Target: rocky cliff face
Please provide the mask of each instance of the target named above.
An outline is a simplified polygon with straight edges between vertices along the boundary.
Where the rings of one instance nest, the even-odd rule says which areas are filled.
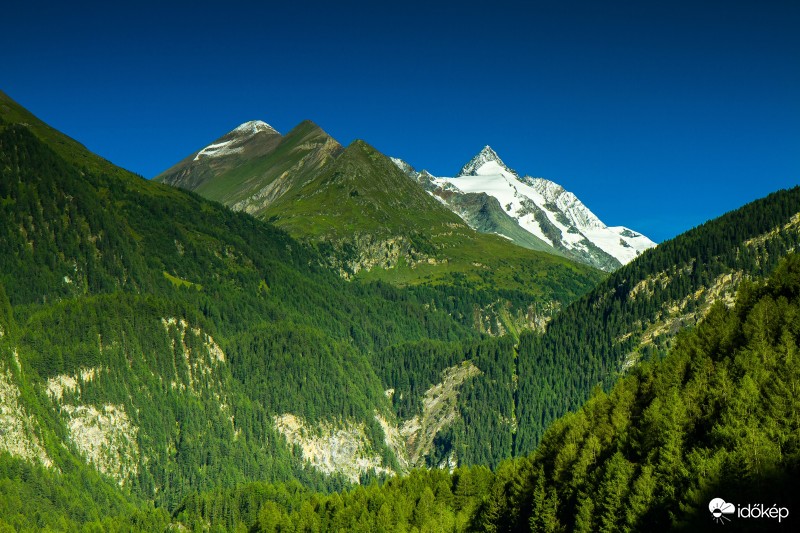
[[[40,429],[37,422],[25,408],[21,400],[21,393],[14,375],[22,370],[14,353],[14,371],[0,361],[0,451],[5,451],[14,456],[30,461],[35,461],[47,467],[52,466],[52,461],[43,447],[39,435]]]
[[[467,362],[445,369],[441,376],[442,381],[429,388],[424,394],[422,413],[407,420],[394,421],[394,417],[376,412],[375,417],[383,431],[383,443],[373,442],[367,437],[364,422],[355,420],[323,421],[313,424],[291,413],[284,413],[273,418],[275,427],[288,443],[298,449],[302,459],[314,468],[327,474],[340,474],[356,484],[365,474],[393,474],[405,472],[410,468],[427,466],[427,457],[433,450],[436,436],[455,422],[459,417],[458,400],[459,390],[465,381],[482,373],[473,363]],[[394,456],[395,468],[385,462],[376,451],[384,443]],[[458,457],[452,455],[438,467],[451,468],[458,464]],[[390,396],[395,392],[390,389],[386,396]]]
[[[323,421],[316,425],[310,424],[305,420],[290,413],[284,413],[273,418],[275,427],[290,445],[299,448],[302,459],[314,468],[326,474],[340,474],[353,483],[358,483],[362,477],[368,473],[377,474],[395,474],[394,470],[384,466],[382,458],[373,451],[374,445],[366,435],[364,423],[352,420],[338,421]]]
[[[410,466],[425,466],[424,457],[432,451],[436,435],[451,424],[458,418],[457,399],[460,386],[468,379],[481,374],[480,370],[470,362],[464,362],[463,364],[448,368],[442,373],[442,381],[428,389],[424,394],[422,414],[403,422],[400,433],[404,438]],[[457,458],[452,458],[453,462],[457,462]]]
[[[345,239],[329,244],[332,252],[327,255],[329,265],[337,269],[342,277],[349,279],[363,271],[369,271],[375,268],[390,269],[398,266],[401,262],[413,268],[422,264],[435,265],[447,260],[439,260],[417,249],[411,239],[403,235],[387,238],[366,233],[356,234],[352,239]]]

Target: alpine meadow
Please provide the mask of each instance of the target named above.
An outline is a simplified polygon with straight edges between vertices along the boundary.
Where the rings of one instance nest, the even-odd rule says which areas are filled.
[[[0,92],[0,531],[474,532],[763,531],[798,531],[800,462],[800,185],[755,194],[663,241],[629,197],[636,189],[605,184],[599,169],[594,193],[529,173],[528,160],[501,159],[503,135],[473,140],[482,146],[447,172],[420,169],[385,149],[387,136],[372,144],[305,119],[283,133],[260,119],[222,129],[144,178],[111,162],[42,120],[34,106]],[[347,100],[337,75],[359,66],[322,47],[337,63],[335,76],[311,61],[314,93]],[[278,63],[312,45],[274,41],[269,60]],[[630,227],[612,219],[602,199],[630,209]],[[488,69],[454,75],[462,85],[478,84]],[[386,78],[386,92],[427,82]],[[575,169],[594,156],[585,146],[571,155]],[[507,80],[495,102],[516,94]],[[468,108],[478,122],[490,104]],[[364,115],[384,106],[364,98]],[[446,97],[447,106],[464,104],[457,93]],[[577,116],[563,111],[565,128]],[[424,55],[412,40],[398,41]],[[277,109],[298,103],[270,102]]]

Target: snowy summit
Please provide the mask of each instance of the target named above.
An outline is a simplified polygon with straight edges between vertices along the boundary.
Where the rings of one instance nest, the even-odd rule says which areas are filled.
[[[235,133],[241,135],[248,135],[246,134],[254,135],[263,131],[274,133],[278,133],[278,131],[268,124],[259,120],[253,120],[242,124],[230,132],[229,135]]]
[[[459,191],[464,194],[475,193],[484,193],[497,199],[504,210],[522,228],[556,249],[576,259],[609,271],[628,263],[646,249],[654,247],[655,243],[644,235],[622,226],[608,227],[572,193],[550,180],[528,176],[520,177],[518,173],[506,166],[494,150],[487,145],[464,166],[456,177],[431,178],[431,184],[440,190]]]
[[[259,134],[265,133],[271,135],[280,135],[278,131],[265,122],[258,120],[254,120],[243,123],[224,136],[218,141],[205,147],[196,154],[193,160],[198,162],[201,158],[216,157],[222,157],[241,153],[245,150],[243,145]]]
[[[463,176],[488,175],[496,174],[498,172],[506,172],[518,177],[515,172],[507,167],[493,149],[487,144],[482,150],[465,165],[462,168],[458,175]]]

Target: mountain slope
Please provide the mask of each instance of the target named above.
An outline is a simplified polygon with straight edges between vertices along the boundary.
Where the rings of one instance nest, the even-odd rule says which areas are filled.
[[[284,136],[258,120],[243,124],[211,144],[159,175],[153,180],[198,192],[205,197],[257,216],[262,215],[270,204],[295,187],[300,186],[329,162],[342,150],[341,146],[314,123],[305,120]]]
[[[191,529],[209,525],[231,529],[242,527],[258,531],[299,528],[358,531],[404,530],[439,531],[719,531],[796,531],[795,510],[800,500],[794,487],[800,470],[800,449],[797,444],[800,372],[796,360],[800,334],[796,319],[800,310],[800,258],[793,254],[777,268],[766,283],[744,285],[732,310],[719,303],[695,330],[685,332],[665,358],[648,362],[615,384],[608,394],[599,391],[578,410],[555,421],[532,456],[504,461],[493,473],[483,467],[459,468],[449,474],[440,470],[414,471],[408,476],[341,494],[317,494],[261,484],[201,495],[186,502],[181,523]]]
[[[560,306],[581,294],[601,278],[599,273],[548,254],[534,253],[513,245],[506,239],[477,233],[401,171],[390,160],[362,141],[356,141],[343,150],[319,128],[307,122],[286,135],[273,152],[219,173],[196,188],[197,192],[268,221],[286,230],[295,237],[314,244],[332,266],[348,279],[379,280],[402,286],[466,287],[483,295],[464,295],[476,304],[491,294],[490,302],[477,310],[481,319],[473,320],[471,311],[465,315],[470,322],[491,324],[477,326],[483,331],[502,332],[511,329],[539,327]],[[162,174],[158,179],[169,183],[174,181],[175,172]],[[498,307],[511,305],[510,312],[499,312]],[[514,291],[517,295],[512,298],[502,292]]]
[[[174,186],[190,190],[197,190],[215,176],[229,171],[236,166],[272,153],[281,141],[281,134],[263,121],[250,121],[239,126],[210,145],[191,155],[154,179]]]
[[[75,148],[68,161],[32,132],[47,128],[26,115],[26,125],[12,123],[16,112],[0,114],[0,402],[4,428],[0,443],[9,471],[39,464],[43,485],[65,470],[97,480],[97,495],[118,485],[136,502],[146,500],[172,511],[187,493],[253,480],[297,480],[313,488],[339,488],[360,478],[406,469],[406,444],[418,434],[412,427],[399,439],[389,439],[404,422],[385,390],[402,386],[378,366],[394,345],[414,346],[424,341],[455,343],[456,361],[437,361],[425,389],[437,384],[445,368],[474,361],[481,366],[464,377],[479,388],[492,387],[493,359],[464,351],[459,343],[481,346],[486,342],[469,324],[430,304],[440,296],[399,290],[386,284],[348,283],[324,266],[324,258],[279,229],[184,191],[147,181],[116,168],[111,175],[72,162],[93,160]],[[456,402],[438,417],[428,417],[431,439],[457,419],[462,403]],[[473,404],[482,415],[491,416],[491,405]],[[432,449],[414,446],[422,462]],[[333,437],[314,440],[306,437],[319,433]],[[91,498],[93,494],[78,491],[74,498]],[[123,512],[120,502],[104,509]],[[403,377],[417,378],[412,367]]]
[[[603,223],[571,193],[551,181],[540,178],[520,177],[516,172],[508,168],[490,147],[486,146],[469,162],[461,170],[456,178],[441,178],[419,175],[418,179],[429,182],[428,189],[455,210],[459,210],[459,204],[451,199],[472,194],[486,194],[495,198],[516,224],[505,226],[513,227],[518,226],[548,246],[566,256],[608,271],[612,271],[633,259],[644,250],[656,245],[649,239],[625,227],[608,227]],[[500,233],[514,240],[516,234]]]
[[[800,312],[800,258],[794,254],[778,267],[766,284],[745,285],[731,310],[717,303],[697,329],[681,336],[666,358],[637,367],[606,394],[598,393],[575,413],[566,416],[551,426],[537,451],[529,459],[518,461],[499,475],[475,521],[477,528],[522,531],[680,530],[697,531],[724,527],[738,531],[795,530],[798,518],[793,515],[800,501],[794,488],[800,469],[800,449],[797,444],[800,406],[796,390],[800,382],[800,369],[795,358],[800,340],[797,317]],[[712,513],[714,500],[721,497],[738,509],[764,506],[770,513]]]
[[[409,180],[386,158],[362,141],[354,141],[331,165],[312,180],[290,194],[268,211],[278,225],[287,229],[292,233],[318,239],[337,239],[346,238],[357,232],[369,232],[386,236],[399,233],[411,233],[420,227],[463,226],[463,222],[457,217],[445,210],[415,184]],[[309,220],[309,213],[319,213],[313,220]]]
[[[520,430],[517,435],[515,452],[523,455],[532,451],[547,426],[565,413],[578,408],[598,384],[607,388],[640,360],[663,355],[678,332],[697,323],[709,310],[714,303],[720,301],[730,304],[738,286],[744,279],[758,279],[769,273],[783,256],[800,246],[800,187],[777,192],[711,221],[660,245],[614,273],[589,293],[565,309],[549,324],[545,335],[522,335],[519,348],[519,410]]]
[[[373,415],[374,406],[391,414],[376,376],[355,369],[364,365],[364,356],[345,343],[354,330],[341,318],[358,315],[363,308],[345,311],[356,299],[343,294],[337,277],[308,268],[315,258],[287,235],[178,191],[142,181],[142,193],[113,178],[78,174],[21,127],[11,126],[0,132],[0,159],[3,167],[2,280],[15,314],[16,332],[0,338],[6,361],[2,373],[9,378],[7,405],[25,388],[35,391],[20,405],[18,433],[2,438],[2,448],[23,458],[39,457],[42,464],[62,469],[66,463],[58,442],[117,482],[170,507],[192,483],[199,489],[256,474],[274,479],[297,477],[316,484],[324,478],[305,475],[303,465],[265,420],[283,406],[247,391],[234,377],[254,364],[253,356],[228,356],[241,334],[266,319],[282,326],[272,337],[262,336],[274,357],[281,355],[282,335],[313,337],[319,359],[304,364],[301,375],[315,377],[334,368],[334,376],[320,380],[327,386],[352,389],[345,401],[336,405],[317,395],[324,388],[304,393],[286,383],[279,388],[301,393],[280,396],[318,417],[360,416],[381,431]],[[379,316],[355,319],[369,327],[378,326]],[[284,367],[284,380],[294,380],[301,374]],[[377,330],[360,338],[387,338]],[[203,461],[214,461],[215,467],[196,470]],[[14,442],[34,443],[18,452]],[[38,412],[34,426],[23,422]],[[397,310],[392,321],[406,321]],[[103,439],[92,440],[98,427]]]

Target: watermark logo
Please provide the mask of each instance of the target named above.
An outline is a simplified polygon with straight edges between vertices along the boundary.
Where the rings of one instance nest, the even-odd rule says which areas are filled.
[[[789,516],[789,509],[785,507],[778,507],[777,504],[770,506],[762,504],[739,504],[738,509],[735,504],[727,502],[721,498],[715,498],[710,501],[708,506],[714,522],[724,525],[733,518],[750,519],[777,519],[779,523]]]
[[[734,504],[725,502],[722,498],[714,498],[709,503],[709,510],[713,516],[713,520],[718,523],[723,524],[730,521],[731,519],[725,515],[735,514],[736,508]]]

